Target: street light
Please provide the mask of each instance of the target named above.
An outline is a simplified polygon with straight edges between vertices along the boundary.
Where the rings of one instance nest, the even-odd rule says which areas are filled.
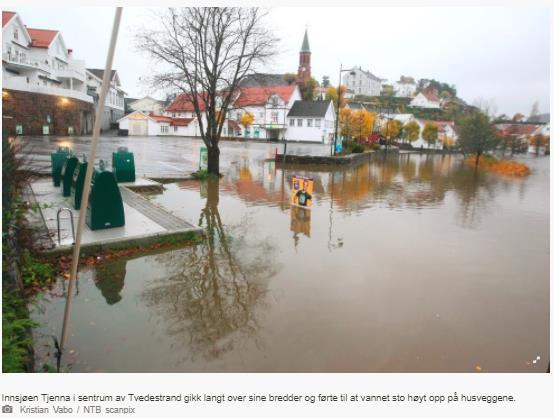
[[[340,90],[342,73],[345,72],[349,72],[351,76],[352,75],[355,75],[354,69],[347,69],[343,70],[342,67],[342,63],[340,66],[339,79],[339,81],[337,89],[337,105],[336,114],[335,129],[335,133],[332,146],[331,155],[332,156],[336,155],[335,154],[336,148],[336,143],[338,135],[339,120],[340,98]]]

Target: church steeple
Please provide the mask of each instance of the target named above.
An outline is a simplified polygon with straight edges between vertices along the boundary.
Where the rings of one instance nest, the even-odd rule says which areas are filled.
[[[307,29],[306,28],[302,46],[300,52],[310,52]]]
[[[302,91],[305,84],[311,77],[311,53],[309,45],[308,37],[307,28],[306,28],[301,48],[299,55],[299,65],[297,75],[297,83]]]

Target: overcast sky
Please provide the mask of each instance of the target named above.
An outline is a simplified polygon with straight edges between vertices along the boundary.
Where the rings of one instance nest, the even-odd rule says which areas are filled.
[[[539,101],[539,112],[549,112],[550,94],[549,76],[550,72],[549,9],[532,7],[480,8],[426,7],[408,8],[373,8],[275,8],[269,10],[268,23],[280,39],[279,55],[266,71],[271,72],[296,72],[298,65],[298,55],[304,32],[307,26],[312,54],[312,75],[320,81],[323,75],[330,76],[332,85],[337,83],[340,63],[346,67],[358,65],[391,82],[404,75],[420,78],[432,78],[455,85],[459,96],[470,103],[479,97],[496,102],[498,114],[529,113],[534,101]],[[113,9],[101,8],[45,8],[12,6],[11,10],[19,11],[25,24],[32,27],[60,30],[69,48],[73,48],[75,59],[85,59],[88,68],[103,68],[113,20]],[[165,93],[152,91],[140,80],[152,72],[148,57],[136,51],[133,36],[141,26],[152,24],[150,11],[139,8],[125,8],[114,63],[120,75],[124,90],[133,98],[148,94],[162,99]]]

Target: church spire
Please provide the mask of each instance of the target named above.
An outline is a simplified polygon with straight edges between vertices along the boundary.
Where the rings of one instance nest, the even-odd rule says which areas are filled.
[[[310,52],[310,50],[308,38],[307,28],[306,28],[304,37],[302,45],[300,52]]]

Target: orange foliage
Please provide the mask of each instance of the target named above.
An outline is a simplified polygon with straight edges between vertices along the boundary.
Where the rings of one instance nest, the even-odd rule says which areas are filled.
[[[526,164],[520,163],[513,160],[497,160],[489,156],[481,156],[479,160],[479,167],[485,170],[494,172],[500,174],[519,177],[530,175],[530,169]],[[475,167],[476,161],[476,156],[473,156],[466,158],[465,162],[470,166]]]

